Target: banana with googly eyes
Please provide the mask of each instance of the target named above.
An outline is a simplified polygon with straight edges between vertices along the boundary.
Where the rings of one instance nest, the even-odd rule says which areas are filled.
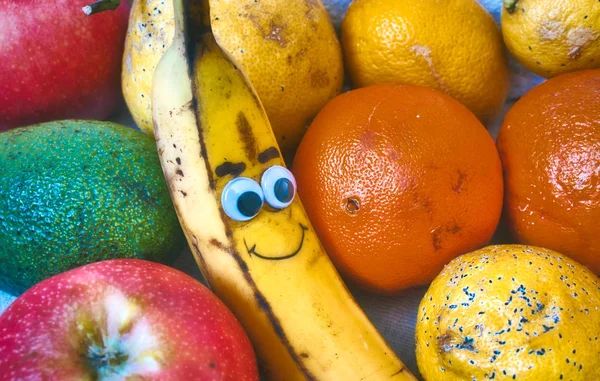
[[[157,66],[153,86],[153,120],[158,151],[174,204],[189,244],[201,271],[212,289],[231,309],[245,328],[252,341],[267,379],[285,381],[304,380],[416,380],[388,346],[352,297],[322,247],[296,193],[296,183],[293,175],[285,166],[263,107],[251,85],[229,55],[218,47],[208,27],[193,49],[188,48],[182,0],[174,0],[177,27],[174,42]]]

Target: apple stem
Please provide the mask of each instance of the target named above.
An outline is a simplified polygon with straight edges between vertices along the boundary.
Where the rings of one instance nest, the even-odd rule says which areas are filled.
[[[99,0],[82,8],[82,10],[85,14],[89,16],[98,13],[109,10],[115,10],[120,4],[120,0]]]

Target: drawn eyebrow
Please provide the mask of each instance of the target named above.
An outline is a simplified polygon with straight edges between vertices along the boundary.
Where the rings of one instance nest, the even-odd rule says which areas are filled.
[[[275,147],[273,146],[269,148],[262,152],[258,155],[258,159],[259,163],[263,164],[275,158],[276,158],[280,157],[279,150]]]
[[[215,168],[215,174],[219,177],[225,176],[229,174],[234,176],[234,177],[239,175],[246,169],[246,164],[242,162],[238,163],[233,163],[227,161],[220,165]]]

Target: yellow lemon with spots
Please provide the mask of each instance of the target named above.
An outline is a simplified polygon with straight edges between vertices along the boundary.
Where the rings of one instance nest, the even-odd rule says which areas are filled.
[[[491,246],[466,254],[451,261],[431,284],[419,307],[416,329],[416,353],[419,370],[426,381],[498,380],[518,380],[525,381],[556,380],[587,381],[600,380],[600,279],[585,267],[563,255],[543,248],[519,245]]]
[[[263,104],[283,155],[289,161],[311,121],[326,103],[341,92],[343,81],[343,62],[340,44],[326,9],[320,0],[190,0],[188,12],[192,18],[198,18],[200,13],[195,11],[204,1],[210,5],[210,23],[217,41],[241,66],[255,88]],[[174,29],[172,1],[154,0],[133,0],[123,60],[122,84],[125,100],[136,124],[145,132],[153,133],[151,93],[153,74],[158,62],[172,41]]]
[[[548,78],[564,73],[578,70],[600,68],[600,2],[596,0],[505,0],[501,18],[504,40],[511,53],[528,69],[541,76]]]
[[[395,0],[355,0],[350,6],[342,24],[342,42],[347,69],[354,85],[360,87],[389,82],[420,85],[443,91],[468,107],[484,124],[491,122],[501,109],[509,88],[509,75],[501,33],[491,15],[475,0],[423,0],[417,1]]]

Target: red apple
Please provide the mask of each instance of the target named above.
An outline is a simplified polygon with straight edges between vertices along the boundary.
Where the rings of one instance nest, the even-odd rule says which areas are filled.
[[[0,378],[4,380],[119,380],[130,379],[167,381],[172,380],[229,380],[233,381],[258,380],[257,364],[250,342],[238,321],[219,299],[200,283],[186,274],[161,264],[141,260],[119,259],[93,263],[55,276],[39,283],[20,296],[0,317]]]
[[[128,1],[123,0],[117,9],[87,16],[81,10],[91,0],[0,0],[0,130],[52,120],[65,119],[106,119],[114,109],[121,96],[120,83],[120,70],[130,7]]]

